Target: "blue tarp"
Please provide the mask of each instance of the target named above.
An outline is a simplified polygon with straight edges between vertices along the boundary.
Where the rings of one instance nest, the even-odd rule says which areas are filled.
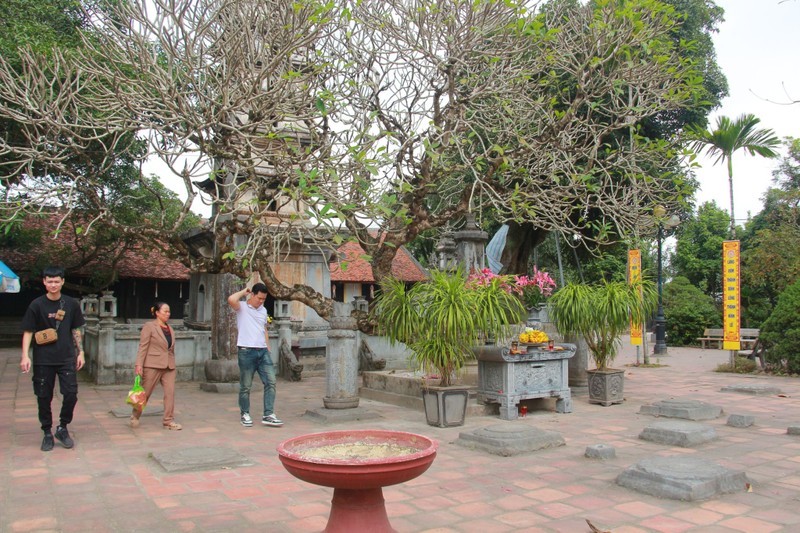
[[[3,280],[0,284],[0,293],[19,293],[20,289],[20,284],[19,277],[4,263],[0,260],[0,278]]]

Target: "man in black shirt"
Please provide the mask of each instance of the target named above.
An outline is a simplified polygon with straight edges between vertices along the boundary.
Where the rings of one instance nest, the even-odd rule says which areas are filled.
[[[66,427],[72,420],[77,398],[78,387],[76,372],[85,365],[81,328],[85,322],[78,301],[61,293],[64,282],[64,269],[59,267],[47,267],[43,273],[43,283],[47,292],[30,303],[22,321],[23,336],[22,341],[21,371],[27,373],[33,366],[33,388],[38,401],[38,414],[44,436],[41,446],[41,451],[51,451],[54,446],[54,436],[51,431],[53,422],[51,408],[56,376],[59,380],[59,388],[63,397],[59,424],[54,435],[65,448],[72,448],[74,443]],[[33,342],[33,364],[28,354]]]

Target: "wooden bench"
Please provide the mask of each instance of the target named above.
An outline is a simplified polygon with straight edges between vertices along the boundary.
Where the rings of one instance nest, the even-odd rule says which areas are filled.
[[[704,350],[708,345],[721,349],[723,345],[723,328],[706,328],[702,337],[695,339],[701,343],[701,346]],[[742,349],[752,349],[755,345],[760,334],[760,330],[756,328],[742,328],[740,331],[740,341]]]
[[[740,341],[742,349],[754,349],[756,345],[758,338],[760,334],[760,330],[756,328],[742,328],[740,331]]]
[[[753,344],[751,350],[743,350],[736,353],[740,357],[745,357],[754,361],[757,359],[760,364],[762,369],[767,369],[766,356],[766,349],[763,343],[758,339],[756,339]]]
[[[704,349],[710,344],[718,349],[722,347],[723,337],[723,328],[706,328],[703,333],[702,337],[695,339],[701,342],[701,347]]]

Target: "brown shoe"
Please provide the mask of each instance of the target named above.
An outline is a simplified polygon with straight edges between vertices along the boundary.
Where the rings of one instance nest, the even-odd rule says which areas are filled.
[[[140,419],[132,415],[130,418],[130,422],[129,423],[131,428],[138,428],[140,424]]]
[[[182,425],[173,421],[163,425],[164,428],[170,430],[182,430]]]

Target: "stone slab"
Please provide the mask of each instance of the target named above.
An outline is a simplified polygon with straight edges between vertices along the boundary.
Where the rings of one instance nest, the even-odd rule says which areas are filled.
[[[255,462],[231,449],[223,447],[188,447],[179,449],[153,453],[152,457],[165,471],[170,472],[194,471],[225,468],[231,468],[247,466],[252,466]]]
[[[361,420],[366,420],[382,418],[381,414],[360,406],[355,408],[345,409],[329,409],[322,407],[314,409],[307,409],[304,416],[319,423],[330,423],[349,422]]]
[[[761,383],[741,383],[726,386],[721,388],[721,392],[733,392],[745,394],[761,396],[762,395],[772,395],[783,394],[780,388]]]
[[[685,419],[690,420],[709,420],[718,418],[723,412],[722,408],[705,402],[688,399],[669,399],[649,404],[643,405],[638,413],[656,416]]]
[[[711,426],[694,422],[690,422],[679,420],[666,420],[664,421],[658,421],[644,428],[639,435],[640,439],[671,446],[691,447],[709,442],[716,439],[717,435],[715,429]]]
[[[603,444],[588,445],[585,451],[585,457],[595,459],[612,459],[616,458],[616,452],[614,447],[609,445]]]
[[[731,470],[713,462],[696,457],[682,456],[658,457],[645,459],[623,471],[616,479],[618,485],[643,493],[657,497],[677,500],[692,501],[709,499],[721,494],[741,492],[747,490],[748,481],[745,472]]]
[[[472,449],[484,451],[493,455],[510,456],[531,452],[542,449],[564,446],[566,443],[563,437],[557,433],[522,424],[509,422],[485,427],[466,432],[461,432],[455,444]]]
[[[238,394],[240,386],[238,382],[229,383],[225,383],[221,382],[220,383],[212,382],[204,382],[200,384],[200,389],[206,392],[218,393],[225,394],[231,394],[236,393]]]
[[[111,410],[112,415],[117,418],[130,418],[132,411],[130,405],[125,407],[116,407]],[[151,408],[145,407],[144,411],[142,412],[142,416],[149,417],[163,417],[164,412],[163,407],[159,407]]]
[[[730,414],[727,420],[727,425],[734,427],[749,427],[753,425],[755,421],[755,415],[737,414]]]

